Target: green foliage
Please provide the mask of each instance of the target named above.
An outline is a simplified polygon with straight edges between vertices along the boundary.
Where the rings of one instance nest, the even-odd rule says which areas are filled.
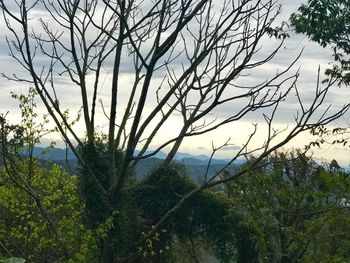
[[[286,25],[287,24],[283,22],[281,26],[275,27],[266,27],[265,30],[269,37],[272,37],[278,39],[283,39],[288,38],[290,37],[288,33],[284,30],[284,28]]]
[[[116,201],[110,197],[113,195],[106,195],[102,189],[109,191],[112,181],[109,177],[108,164],[108,150],[106,137],[103,135],[95,135],[95,139],[94,143],[87,142],[81,147],[77,149],[83,159],[88,165],[80,164],[78,177],[79,193],[85,205],[85,223],[89,229],[95,233],[94,236],[97,241],[96,248],[100,257],[104,248],[104,244],[108,242],[110,249],[110,256],[118,261],[124,261],[130,252],[130,247],[134,247],[140,237],[140,233],[144,230],[142,221],[139,216],[130,199],[129,186],[135,184],[133,172],[130,171],[123,190],[121,194],[121,201]],[[118,178],[124,154],[121,150],[116,150],[115,157],[116,175]]]
[[[107,140],[106,136],[102,134],[103,135],[95,135],[95,142],[93,143],[86,142],[83,146],[78,148],[78,151],[84,161],[89,167],[84,166],[84,164],[80,164],[78,177],[79,179],[79,187],[80,195],[84,200],[86,208],[86,218],[90,226],[95,227],[99,224],[103,223],[115,210],[119,210],[121,204],[111,204],[110,198],[105,195],[101,189],[110,189],[112,180],[108,176],[108,153]],[[118,149],[115,153],[115,157],[116,177],[118,177],[124,155],[122,151]],[[130,168],[126,185],[134,183],[135,177],[132,170]]]
[[[144,223],[145,232],[141,233],[141,237],[146,234],[147,229],[149,229],[170,209],[180,200],[181,196],[194,189],[196,185],[191,180],[185,172],[184,167],[178,165],[169,164],[159,166],[152,171],[133,189],[134,197],[134,204],[141,213]],[[146,262],[151,259],[157,262],[173,262],[170,248],[173,236],[178,232],[181,227],[185,228],[191,225],[191,219],[189,214],[184,211],[184,209],[180,209],[164,227],[164,228],[151,239],[146,239],[140,247],[138,252],[141,259]]]
[[[296,32],[305,34],[312,40],[324,47],[329,46],[333,49],[334,60],[339,63],[326,71],[326,74],[338,78],[341,85],[343,83],[347,85],[350,83],[350,74],[349,70],[350,63],[349,59],[350,51],[349,33],[350,21],[350,2],[342,0],[308,0],[307,4],[302,4],[299,8],[297,13],[292,14],[291,19],[292,26],[295,28]]]
[[[235,255],[234,232],[227,230],[233,227],[234,223],[228,215],[228,204],[226,196],[219,192],[211,191],[202,191],[196,195],[188,202],[183,205],[167,222],[161,231],[152,242],[146,240],[146,248],[151,242],[153,250],[153,259],[156,262],[176,262],[174,250],[180,244],[196,244],[196,250],[204,247],[206,251],[210,251],[224,262],[231,262]],[[135,189],[135,203],[142,213],[147,229],[157,222],[159,218],[176,205],[182,196],[196,188],[197,186],[186,172],[185,168],[178,164],[167,164],[160,166],[152,171]],[[144,254],[145,248],[141,247],[140,252]]]
[[[332,79],[338,81],[338,84],[350,85],[350,30],[350,2],[347,0],[308,0],[307,3],[301,5],[296,13],[292,14],[290,18],[291,23],[297,33],[301,33],[306,35],[313,41],[319,44],[323,47],[330,47],[333,51],[334,63],[331,68],[326,69],[325,74],[329,77],[323,81],[327,82]],[[330,130],[323,126],[318,126],[313,129],[312,134],[321,136],[321,139],[310,143],[310,146],[319,146],[325,142],[325,138],[330,137],[333,144],[339,144],[343,146],[347,146],[349,137],[346,129],[340,127]]]
[[[39,143],[41,138],[54,130],[45,128],[49,122],[48,115],[39,116],[36,110],[37,105],[35,99],[37,93],[34,88],[29,87],[27,95],[11,93],[13,98],[17,100],[19,104],[19,108],[21,113],[21,122],[17,125],[12,126],[17,128],[17,133],[21,136],[16,137],[18,146],[23,155],[23,150],[30,151],[35,145]],[[25,149],[22,147],[25,146]],[[26,153],[29,154],[29,152]]]
[[[91,260],[93,252],[92,246],[94,242],[92,231],[86,229],[83,224],[84,207],[77,193],[77,177],[71,176],[60,167],[37,159],[33,154],[34,147],[44,135],[52,131],[46,128],[48,121],[45,115],[41,118],[36,112],[35,91],[30,88],[27,95],[17,95],[13,94],[13,98],[18,100],[22,118],[20,124],[10,124],[6,119],[6,115],[2,115],[0,131],[1,135],[1,155],[3,162],[0,171],[0,258],[4,259],[13,255],[22,257],[28,262],[85,262]]]
[[[73,262],[86,262],[89,252],[89,243],[91,240],[91,233],[85,229],[82,223],[82,219],[83,207],[76,193],[77,187],[76,177],[70,176],[59,167],[55,165],[50,168],[41,168],[38,162],[34,162],[34,172],[31,178],[28,182],[33,190],[40,196],[40,202],[41,208],[50,220],[55,230],[51,229],[52,227],[39,209],[37,204],[30,195],[11,181],[4,167],[0,172],[0,176],[3,180],[3,184],[0,188],[0,205],[1,217],[0,240],[11,254],[23,257],[29,262],[53,262],[59,259],[64,255]],[[22,162],[17,162],[17,169],[21,174],[21,178],[28,178],[26,174],[28,171],[28,162],[25,158]],[[0,250],[1,257],[7,256],[6,251]]]
[[[142,182],[137,192],[137,200],[143,200],[142,210],[147,217],[151,225],[155,223],[165,213],[174,206],[175,206],[182,196],[195,188],[196,186],[185,172],[184,168],[179,165],[171,165],[163,165],[152,171]],[[185,220],[183,217],[181,220]]]
[[[87,144],[78,150],[82,157],[88,164],[91,171],[82,165],[79,172],[79,189],[86,206],[88,224],[95,226],[105,221],[110,210],[111,210],[108,206],[108,202],[101,192],[96,182],[97,179],[104,188],[108,189],[109,184],[108,175],[108,168],[107,147],[103,138],[97,137],[95,145],[85,143]]]
[[[288,154],[280,153],[270,157],[266,162],[265,166],[258,170],[251,171],[247,176],[227,184],[228,193],[230,197],[232,207],[231,213],[239,219],[239,225],[242,232],[240,237],[246,245],[239,252],[239,262],[349,262],[350,258],[347,252],[347,247],[350,241],[349,233],[350,215],[348,209],[344,204],[344,200],[350,200],[350,176],[338,170],[330,170],[316,163],[309,157],[299,152],[293,152]],[[247,258],[247,255],[255,254],[255,258]]]

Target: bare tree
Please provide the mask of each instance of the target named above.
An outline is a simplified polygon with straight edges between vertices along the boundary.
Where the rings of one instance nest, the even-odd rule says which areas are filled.
[[[346,105],[335,112],[323,109],[323,103],[334,80],[330,79],[324,86],[318,83],[312,103],[304,104],[296,83],[300,73],[288,73],[299,57],[283,70],[272,76],[262,76],[263,82],[249,84],[243,77],[268,63],[282,47],[286,36],[280,28],[274,28],[273,23],[281,8],[273,0],[226,0],[222,1],[202,0],[144,0],[140,1],[128,0],[62,0],[58,1],[40,0],[27,1],[23,0],[9,1],[0,0],[0,5],[7,28],[12,34],[12,39],[7,39],[10,54],[29,74],[22,76],[14,75],[4,75],[7,79],[22,82],[27,82],[35,88],[61,135],[88,172],[87,176],[94,180],[101,194],[106,198],[111,211],[117,208],[121,198],[120,194],[131,169],[140,160],[153,156],[166,147],[171,147],[164,162],[171,162],[185,138],[205,134],[240,120],[253,111],[262,111],[268,131],[260,147],[251,148],[251,141],[256,134],[257,126],[238,152],[227,165],[228,166],[241,156],[254,153],[259,156],[249,169],[253,169],[267,155],[285,144],[302,132],[328,123],[342,115],[350,106]],[[101,180],[100,173],[77,148],[91,150],[95,149],[97,128],[96,119],[102,117],[96,113],[102,108],[105,114],[108,127],[107,135],[108,183]],[[71,89],[80,90],[80,103],[87,141],[82,140],[77,129],[71,125],[65,110],[58,83],[63,80],[70,83]],[[273,128],[273,122],[281,104],[290,94],[298,98],[300,109],[296,114],[294,126],[282,134]],[[152,236],[171,215],[185,202],[198,192],[233,179],[246,172],[224,176],[221,171],[212,177],[204,176],[203,182],[193,191],[182,197],[178,204],[166,213],[147,235]],[[175,115],[181,116],[182,122],[177,135],[169,139],[162,139],[158,134]],[[111,82],[108,94],[110,101],[99,106],[100,92],[107,73],[111,71]],[[108,236],[104,241],[103,262],[113,262]],[[215,117],[215,113],[223,107],[233,107],[230,116]],[[116,165],[116,151],[123,151],[120,167]],[[267,53],[261,43],[268,40],[270,48]],[[122,79],[126,70],[130,81],[126,83]],[[161,146],[151,151],[154,142]],[[37,17],[38,12],[44,13],[45,17]],[[118,110],[124,114],[117,114]]]

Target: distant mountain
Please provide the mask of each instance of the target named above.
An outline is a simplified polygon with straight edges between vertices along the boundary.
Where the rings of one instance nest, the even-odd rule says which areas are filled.
[[[205,155],[193,155],[188,153],[184,153],[178,152],[177,154],[176,152],[175,158],[176,160],[189,159],[190,159],[190,158],[199,160],[204,161],[208,161],[209,159],[209,157]]]
[[[206,160],[200,159],[199,159],[192,157],[186,157],[188,158],[184,158],[178,159],[177,157],[176,161],[185,165],[207,165],[209,160],[209,158],[205,159]]]
[[[48,160],[56,161],[59,160],[75,160],[76,158],[72,151],[69,149],[55,148],[39,147],[35,147],[33,153],[34,151],[34,156],[41,159]]]
[[[164,159],[167,157],[167,154],[161,151],[160,151],[155,154],[151,156],[151,158]],[[147,151],[142,155],[146,155],[153,154],[153,151]],[[134,156],[137,156],[139,152],[137,149],[134,153]]]
[[[177,152],[175,156],[175,160],[179,160],[192,158],[198,160],[202,161],[206,161],[209,160],[209,157],[205,155],[193,155],[193,154]],[[151,157],[154,157],[160,159],[165,159],[167,156],[167,154],[161,151],[160,151]],[[147,155],[153,153],[153,151],[146,151],[144,155]],[[137,155],[139,152],[140,151],[135,151],[135,155]]]
[[[208,165],[209,161],[209,160],[208,156],[206,159],[199,159],[192,157],[190,158],[175,159],[177,160],[177,161],[186,165]],[[210,165],[225,165],[231,160],[225,159],[211,159],[210,161]],[[234,163],[239,163],[242,161],[237,161]]]
[[[184,164],[186,170],[191,176],[195,181],[199,181],[208,171],[208,177],[212,176],[224,168],[227,162],[222,162],[212,163],[208,168],[208,163],[202,160],[191,158],[188,158],[177,161],[181,164]],[[148,158],[139,161],[135,169],[136,170],[136,174],[138,178],[142,178],[150,172],[154,168],[158,165],[162,163],[163,159],[153,158]],[[239,164],[230,164],[226,169],[233,172],[239,167]]]
[[[73,153],[70,149],[55,148],[39,147],[34,147],[34,155],[42,159],[53,160],[72,160],[77,159]],[[205,164],[209,161],[209,157],[205,155],[195,155],[188,153],[177,152],[174,159],[180,161],[186,164],[199,163]],[[152,158],[162,159],[166,159],[167,154],[161,151],[158,152],[158,153],[152,156]],[[212,159],[211,162],[213,164],[218,164],[227,163],[228,159]],[[151,151],[147,151],[144,155],[152,153]],[[137,155],[139,151],[135,151],[135,155]]]
[[[187,153],[180,153],[182,152],[176,154],[175,159],[176,162],[183,164],[188,172],[194,180],[199,180],[208,172],[209,177],[213,175],[224,167],[229,160],[219,159],[211,159],[210,164],[208,168],[209,157],[205,155],[194,155]],[[45,161],[51,161],[62,166],[70,172],[74,173],[78,167],[77,160],[72,151],[68,149],[56,148],[34,147],[34,156]],[[152,157],[140,160],[135,168],[137,177],[142,178],[149,173],[149,171],[161,163],[168,156],[163,152],[159,152]],[[236,170],[238,166],[245,162],[243,160],[238,160],[226,168],[232,171]],[[47,162],[43,162],[48,164]],[[0,164],[1,166],[1,159]]]

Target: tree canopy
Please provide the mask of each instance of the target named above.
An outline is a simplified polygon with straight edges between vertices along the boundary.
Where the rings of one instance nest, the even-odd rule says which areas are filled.
[[[308,36],[312,40],[324,47],[330,46],[333,51],[334,62],[339,62],[331,69],[327,70],[326,74],[335,76],[340,79],[340,83],[348,85],[350,81],[349,65],[350,65],[349,57],[350,53],[350,2],[341,0],[308,0],[306,4],[302,4],[296,13],[292,14],[291,19],[292,25],[298,33],[302,33]]]

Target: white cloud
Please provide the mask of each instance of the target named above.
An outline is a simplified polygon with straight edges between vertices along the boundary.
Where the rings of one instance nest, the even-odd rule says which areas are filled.
[[[251,73],[249,77],[241,80],[246,84],[265,80],[289,65],[304,47],[303,54],[292,70],[294,73],[300,65],[300,75],[298,85],[302,92],[302,98],[305,103],[310,103],[314,95],[315,82],[317,75],[318,64],[324,69],[327,65],[327,62],[331,60],[331,50],[320,48],[317,44],[309,43],[305,37],[292,35],[286,42],[282,49],[270,63]],[[249,114],[243,122],[239,122],[235,125],[228,125],[219,132],[215,131],[210,134],[196,138],[192,137],[186,140],[183,148],[189,151],[200,152],[205,150],[210,151],[212,138],[218,139],[218,143],[223,142],[230,136],[235,144],[239,145],[247,135],[247,130],[251,130],[251,122],[258,122],[262,120],[262,113],[268,112],[260,111]],[[57,77],[57,92],[62,102],[62,107],[76,111],[81,105],[79,88],[65,77]],[[0,112],[8,110],[15,111],[17,106],[10,98],[9,90],[22,92],[26,90],[27,84],[23,83],[18,84],[1,78],[0,85],[0,97],[1,103]],[[118,117],[122,114],[130,91],[132,78],[130,72],[133,68],[131,57],[125,56],[121,68],[122,73],[120,95],[120,106],[118,110]],[[4,23],[0,23],[0,72],[25,74],[12,59],[7,56],[8,52],[4,36],[6,31]],[[298,104],[294,97],[290,97],[281,107],[276,117],[277,122],[284,127],[293,120]],[[113,55],[104,68],[100,83],[99,95],[105,105],[110,101],[111,71],[113,64]],[[178,115],[174,115],[161,131],[159,144],[171,135],[176,136],[181,119]],[[347,101],[349,91],[335,87],[328,98],[327,104],[341,105]],[[281,17],[277,19],[276,24],[287,20],[290,13],[295,11],[302,1],[285,0],[281,1],[283,5]],[[240,109],[240,104],[231,104],[220,108],[215,112],[220,119]],[[150,94],[150,98],[146,106],[146,112],[150,111],[156,103],[154,94]],[[173,63],[174,71],[181,70],[181,63],[186,62],[182,56]],[[99,107],[98,125],[103,126],[107,121]],[[271,40],[267,39],[261,43],[262,51],[271,47]],[[163,69],[155,73],[156,78],[154,84],[158,84],[164,74]],[[47,58],[40,58],[39,67],[48,63]],[[42,10],[37,10],[36,16],[46,18]],[[237,150],[237,146],[233,146],[228,150]],[[93,83],[93,79],[89,77],[89,84]],[[193,102],[198,98],[193,97]]]

